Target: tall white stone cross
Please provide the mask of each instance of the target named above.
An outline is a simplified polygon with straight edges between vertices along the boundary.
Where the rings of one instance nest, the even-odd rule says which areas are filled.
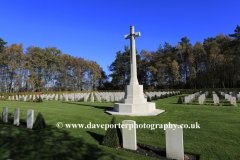
[[[126,35],[125,34],[125,39],[130,39],[130,60],[131,70],[131,74],[130,85],[139,85],[137,77],[137,70],[136,57],[135,42],[135,37],[139,37],[140,36],[140,32],[138,32],[134,33],[134,26],[132,26],[134,25],[130,26],[130,34]]]
[[[147,102],[147,98],[144,97],[143,89],[143,85],[139,85],[139,83],[137,77],[137,71],[135,43],[135,37],[139,37],[140,36],[140,32],[134,33],[134,25],[130,26],[130,33],[129,35],[125,35],[125,39],[130,39],[130,50],[131,56],[130,54],[131,72],[131,76],[130,83],[129,85],[125,85],[125,96],[121,103],[114,103],[114,108],[113,110],[105,111],[108,113],[113,115],[134,116],[151,116],[160,114],[166,111],[164,110],[156,109],[156,106],[154,102]],[[137,147],[135,146],[135,141],[134,143],[134,147]]]

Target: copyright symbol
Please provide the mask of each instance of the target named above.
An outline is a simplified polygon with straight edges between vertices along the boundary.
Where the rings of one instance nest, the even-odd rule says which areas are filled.
[[[58,122],[56,125],[58,129],[61,129],[63,127],[63,123],[62,122]]]

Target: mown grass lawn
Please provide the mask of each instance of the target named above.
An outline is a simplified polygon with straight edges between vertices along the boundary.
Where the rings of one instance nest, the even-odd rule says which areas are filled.
[[[14,113],[14,108],[20,108],[20,119],[27,120],[27,110],[33,109],[35,120],[38,113],[41,112],[48,126],[47,129],[35,131],[2,124],[0,124],[0,159],[7,159],[12,149],[19,155],[21,160],[55,160],[99,159],[155,159],[152,158],[99,145],[106,133],[105,129],[88,129],[70,128],[63,127],[61,130],[56,127],[57,122],[61,122],[64,124],[85,124],[85,126],[90,122],[93,124],[109,124],[113,116],[104,113],[104,110],[109,110],[113,108],[113,103],[70,102],[50,101],[44,101],[43,103],[4,101],[0,101],[0,113],[4,107],[8,107],[8,112]],[[234,106],[191,105],[177,104],[179,96],[183,97],[186,95],[177,95],[177,96],[156,100],[156,108],[166,110],[166,112],[158,116],[138,117],[116,116],[117,122],[121,124],[123,120],[134,120],[138,124],[168,124],[169,122],[173,124],[188,124],[189,126],[198,122],[200,125],[200,129],[183,129],[184,149],[184,153],[196,154],[200,156],[200,159],[234,159],[232,160],[240,159],[240,107]],[[155,146],[162,148],[166,148],[165,132],[164,129],[157,129],[153,130],[145,128],[146,129],[137,129],[137,143]]]

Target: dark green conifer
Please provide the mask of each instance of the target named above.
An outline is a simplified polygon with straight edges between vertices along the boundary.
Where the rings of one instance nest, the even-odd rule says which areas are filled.
[[[161,94],[160,99],[164,99],[163,94]]]
[[[165,98],[168,98],[168,94],[167,93]]]
[[[42,98],[39,96],[39,98],[37,100],[38,103],[43,102]]]
[[[120,142],[121,138],[120,136],[122,136],[118,133],[118,129],[114,127],[113,128],[111,128],[109,127],[106,132],[106,134],[103,139],[102,145],[108,146],[109,147],[116,148],[123,142]],[[114,126],[117,124],[115,116],[114,115],[111,121],[111,124]]]
[[[150,96],[147,97],[147,102],[151,102]]]
[[[46,128],[46,124],[44,118],[40,112],[39,112],[37,116],[36,120],[33,126],[33,130],[36,130]]]
[[[179,97],[177,104],[182,104],[183,103],[181,97]]]

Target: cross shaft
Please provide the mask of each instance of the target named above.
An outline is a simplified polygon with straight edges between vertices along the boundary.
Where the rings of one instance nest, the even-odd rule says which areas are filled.
[[[140,36],[140,32],[134,33],[134,26],[132,26],[134,25],[130,26],[130,34],[126,35],[125,34],[125,39],[130,39],[130,58],[131,74],[130,85],[139,85],[137,77],[137,68],[136,57],[135,42],[135,37],[139,37]]]

